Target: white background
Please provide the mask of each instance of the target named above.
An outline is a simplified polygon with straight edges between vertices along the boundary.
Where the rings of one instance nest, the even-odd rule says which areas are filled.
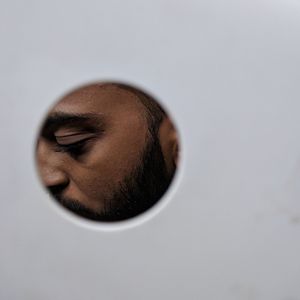
[[[300,128],[299,124],[300,94],[300,0],[187,0],[73,1],[63,0],[41,1],[1,0],[0,5],[0,94],[1,104],[0,239],[0,299],[7,300],[143,299],[165,299],[246,300],[251,299],[300,300]],[[39,184],[34,165],[34,142],[39,124],[50,105],[64,93],[77,85],[100,79],[114,79],[131,82],[145,88],[160,99],[167,107],[177,122],[182,138],[183,158],[179,174],[162,210],[147,221],[125,230],[110,232],[88,229],[58,211]]]

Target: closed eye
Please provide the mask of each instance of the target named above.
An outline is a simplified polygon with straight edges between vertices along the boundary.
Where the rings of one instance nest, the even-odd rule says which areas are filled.
[[[95,139],[96,135],[92,133],[79,133],[75,134],[71,134],[63,136],[55,136],[56,144],[55,150],[58,152],[65,152],[70,154],[71,156],[75,158],[79,156],[84,154],[87,150],[87,144],[88,144],[90,140]]]
[[[73,134],[63,135],[61,136],[55,135],[55,139],[58,145],[63,146],[69,146],[74,145],[89,139],[96,136],[92,133],[75,133]]]

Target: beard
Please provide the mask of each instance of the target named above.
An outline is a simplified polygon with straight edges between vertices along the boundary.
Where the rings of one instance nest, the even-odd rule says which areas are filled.
[[[156,204],[166,191],[172,181],[176,167],[173,163],[172,170],[168,172],[158,137],[155,135],[149,135],[147,144],[136,167],[116,186],[112,192],[112,196],[104,201],[104,209],[98,212],[90,209],[76,200],[64,197],[59,192],[53,195],[58,201],[62,205],[76,214],[80,216],[91,220],[109,222],[125,220],[136,216],[144,212]]]

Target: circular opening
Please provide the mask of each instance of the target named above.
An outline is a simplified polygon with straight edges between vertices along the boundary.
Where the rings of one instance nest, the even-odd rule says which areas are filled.
[[[132,219],[155,207],[169,188],[177,169],[180,156],[180,149],[178,133],[173,121],[166,110],[149,94],[136,87],[127,84],[116,82],[98,82],[77,88],[66,94],[51,107],[43,121],[37,137],[35,157],[38,171],[42,183],[58,205],[73,214],[87,220],[105,224]]]

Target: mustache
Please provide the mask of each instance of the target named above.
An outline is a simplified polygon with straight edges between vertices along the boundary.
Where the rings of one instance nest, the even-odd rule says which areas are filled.
[[[49,188],[49,192],[51,196],[59,202],[62,206],[76,214],[82,217],[92,220],[98,221],[102,221],[103,220],[103,216],[102,215],[95,212],[78,201],[78,200],[66,197],[65,197],[59,192],[56,190],[55,192],[53,189]]]

